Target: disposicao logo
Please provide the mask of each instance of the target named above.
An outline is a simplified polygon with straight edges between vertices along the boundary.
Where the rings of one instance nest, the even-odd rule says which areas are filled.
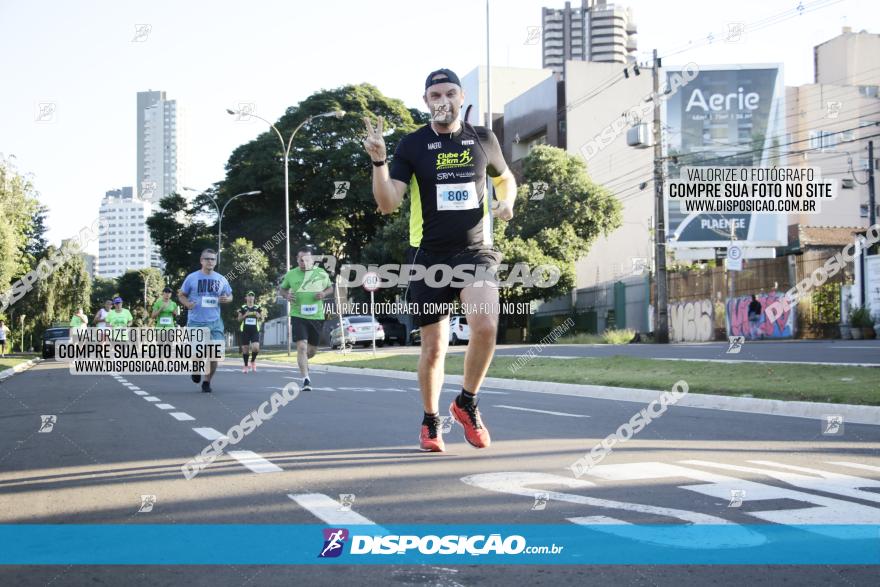
[[[349,530],[341,528],[327,528],[323,530],[324,538],[323,548],[319,554],[319,558],[332,558],[339,557],[343,551],[345,542],[349,536]]]

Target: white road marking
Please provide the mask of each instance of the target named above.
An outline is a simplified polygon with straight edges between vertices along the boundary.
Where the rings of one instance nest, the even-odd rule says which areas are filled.
[[[237,450],[233,451],[227,451],[227,454],[252,471],[256,473],[262,473],[283,472],[281,468],[254,452],[246,450]]]
[[[198,434],[209,441],[213,441],[217,439],[226,436],[215,429],[208,427],[198,427],[192,429]]]
[[[491,491],[521,496],[533,499],[537,490],[546,493],[550,502],[561,501],[596,508],[602,508],[663,516],[677,519],[693,524],[715,524],[729,526],[737,526],[731,522],[719,517],[686,510],[604,499],[575,494],[548,491],[542,488],[551,485],[562,486],[573,489],[583,489],[596,487],[595,483],[558,475],[532,472],[499,472],[466,476],[461,479],[465,484]],[[766,541],[766,537],[743,527],[741,532],[736,531],[721,533],[717,542],[709,541],[697,544],[688,537],[676,536],[672,533],[658,532],[643,540],[685,548],[713,549],[727,547],[744,547],[762,544]],[[608,524],[608,533],[617,534],[616,525]],[[540,490],[528,486],[541,486]],[[732,543],[725,542],[732,538]]]
[[[656,481],[665,480],[677,484],[681,478],[701,482],[697,484],[676,486],[680,488],[726,501],[730,499],[732,490],[745,490],[744,502],[755,502],[787,499],[802,502],[802,507],[759,511],[757,504],[751,503],[752,508],[742,513],[769,522],[786,525],[800,525],[811,526],[810,531],[844,539],[861,539],[859,535],[851,529],[841,530],[842,525],[880,524],[880,509],[852,502],[737,478],[674,464],[655,462],[637,462],[618,465],[600,465],[590,469],[589,475],[611,481],[649,480]],[[753,468],[696,460],[682,462],[750,472]],[[772,471],[760,469],[761,473],[769,475]]]
[[[857,488],[880,488],[880,481],[835,473],[831,473],[809,468],[794,466],[768,461],[755,460],[749,462],[761,465],[787,469],[808,475],[777,471],[754,467],[740,466],[697,460],[681,461],[687,464],[693,464],[741,472],[767,476],[803,489],[832,493],[847,497],[880,503],[880,494],[861,490]]]
[[[829,464],[840,465],[838,466],[848,467],[870,471],[875,472],[880,472],[880,467],[859,463],[850,462],[832,461],[825,461]]]
[[[493,407],[522,411],[553,415],[570,417],[583,418],[589,418],[590,416],[586,415],[574,414],[551,411],[535,409],[504,405],[493,405]]]
[[[336,526],[343,525],[376,525],[373,521],[351,510],[345,511],[339,511],[341,503],[324,494],[314,493],[308,494],[288,494],[288,497],[315,516],[327,524]]]
[[[143,400],[150,402],[160,402],[161,400],[160,398],[153,396],[147,396],[142,398],[145,399]]]
[[[161,403],[159,404],[153,404],[158,408],[163,410],[176,409],[173,405],[165,403]]]
[[[345,391],[366,392],[373,392],[377,391],[373,388],[363,387],[339,387],[336,389]]]
[[[182,412],[171,412],[170,415],[179,421],[190,421],[195,420],[195,418],[186,413]]]
[[[149,394],[148,392],[141,390],[138,390],[134,391],[134,393],[140,396],[148,396]]]

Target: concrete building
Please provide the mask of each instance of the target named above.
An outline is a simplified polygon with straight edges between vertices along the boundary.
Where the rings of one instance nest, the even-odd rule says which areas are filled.
[[[491,71],[491,108],[493,124],[493,128],[499,136],[499,142],[502,138],[503,130],[502,124],[497,126],[493,123],[503,115],[505,104],[529,89],[553,75],[552,71],[541,69],[498,67],[492,66]],[[461,77],[462,87],[465,97],[465,101],[463,105],[462,117],[468,106],[472,106],[469,122],[475,125],[485,125],[487,106],[487,67],[479,66]]]
[[[167,100],[164,91],[150,91],[137,93],[137,186],[139,199],[149,202],[157,202],[162,198],[178,190],[178,114],[176,100]]]
[[[571,8],[571,2],[566,2],[563,9],[542,8],[542,66],[566,77],[566,61],[612,62],[621,64],[634,63],[637,46],[637,29],[631,9],[608,3],[603,0],[582,0],[579,8]]]
[[[788,135],[790,152],[810,151],[789,156],[788,165],[816,167],[821,169],[822,176],[835,179],[838,190],[837,199],[823,203],[821,215],[789,215],[789,223],[807,227],[867,227],[869,213],[867,177],[868,160],[866,136],[880,134],[880,70],[876,65],[876,56],[880,54],[880,35],[863,32],[853,33],[849,27],[844,27],[842,34],[814,48],[815,74],[816,83],[786,88]],[[880,166],[880,141],[874,137],[875,170]],[[880,208],[875,201],[875,214],[880,218]]]
[[[151,212],[150,204],[134,197],[132,187],[125,187],[107,192],[99,208],[99,218],[106,223],[108,228],[99,238],[99,249],[97,267],[97,276],[107,278],[115,278],[129,270],[155,266],[155,249],[151,242],[148,229],[145,223]]]
[[[565,85],[567,152],[585,158],[590,178],[612,193],[621,203],[623,211],[622,226],[605,237],[599,237],[588,255],[577,263],[577,286],[581,288],[644,274],[652,256],[651,226],[654,213],[653,153],[652,148],[627,146],[627,131],[635,124],[646,124],[650,127],[651,120],[626,119],[624,113],[644,103],[644,98],[652,93],[651,70],[645,67],[638,76],[633,75],[595,95],[594,90],[605,80],[621,71],[621,65],[572,61],[567,63],[568,75]],[[614,136],[599,148],[593,140],[604,132],[606,137]],[[622,128],[619,132],[609,134],[607,130],[616,120]],[[587,102],[582,101],[582,96],[592,95]]]
[[[641,121],[622,119],[623,127],[601,148],[585,148],[630,109],[641,104],[651,91],[651,69],[644,68],[638,76],[630,68],[630,76],[599,93],[594,92],[609,79],[623,74],[621,64],[580,61],[566,62],[568,77],[563,81],[560,74],[553,74],[506,102],[504,107],[502,144],[506,158],[515,174],[521,174],[523,160],[535,145],[545,144],[564,149],[569,153],[584,160],[591,179],[604,187],[622,202],[622,227],[595,241],[590,253],[576,263],[577,287],[570,296],[547,301],[538,308],[537,316],[575,312],[589,316],[590,327],[602,331],[613,320],[617,327],[627,327],[642,331],[647,331],[647,278],[652,254],[651,221],[653,214],[652,149],[628,146],[626,132]]]
[[[816,84],[826,84],[856,86],[875,86],[872,97],[877,97],[876,87],[880,82],[880,72],[877,67],[877,57],[880,53],[880,34],[871,34],[863,30],[853,34],[851,27],[843,27],[841,35],[814,47],[814,80]]]

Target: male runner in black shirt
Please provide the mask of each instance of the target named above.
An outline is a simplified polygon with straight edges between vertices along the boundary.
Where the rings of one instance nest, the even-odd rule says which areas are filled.
[[[491,130],[464,124],[458,117],[465,98],[458,77],[447,68],[430,73],[426,81],[424,99],[432,115],[432,123],[404,137],[397,148],[389,171],[383,134],[385,121],[380,117],[375,128],[366,117],[367,136],[364,145],[373,162],[373,192],[380,211],[388,215],[398,209],[408,186],[410,190],[410,233],[407,263],[429,267],[436,265],[454,267],[465,265],[495,267],[502,258],[492,247],[491,214],[503,221],[512,218],[516,188],[515,179],[507,167],[497,140]],[[452,303],[459,294],[462,304],[476,311],[467,311],[470,337],[465,359],[462,391],[450,405],[450,413],[464,428],[466,441],[476,448],[484,448],[490,445],[490,435],[481,419],[475,398],[494,354],[498,317],[498,290],[495,281],[472,280],[468,285],[431,287],[423,279],[409,281],[409,301],[416,304],[415,319],[421,330],[421,350],[418,373],[425,413],[420,434],[420,449],[440,453],[445,447],[439,429],[439,397],[444,375],[444,364],[449,338],[449,311],[434,313],[427,305]],[[497,204],[491,207],[486,188],[487,171],[496,188]]]

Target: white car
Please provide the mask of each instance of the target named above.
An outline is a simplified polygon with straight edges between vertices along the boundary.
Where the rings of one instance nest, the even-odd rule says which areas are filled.
[[[372,345],[373,333],[375,331],[376,346],[379,347],[383,346],[385,341],[385,333],[381,324],[377,321],[373,320],[371,316],[361,315],[347,316],[343,318],[343,327],[345,331],[345,344],[349,346],[353,346],[357,344]],[[330,337],[330,345],[333,350],[341,346],[342,338],[340,334],[340,327],[336,326],[331,332]]]
[[[450,317],[450,335],[449,340],[450,344],[455,345],[459,344],[461,342],[466,344],[469,340],[469,328],[466,316],[459,316],[458,315]]]

